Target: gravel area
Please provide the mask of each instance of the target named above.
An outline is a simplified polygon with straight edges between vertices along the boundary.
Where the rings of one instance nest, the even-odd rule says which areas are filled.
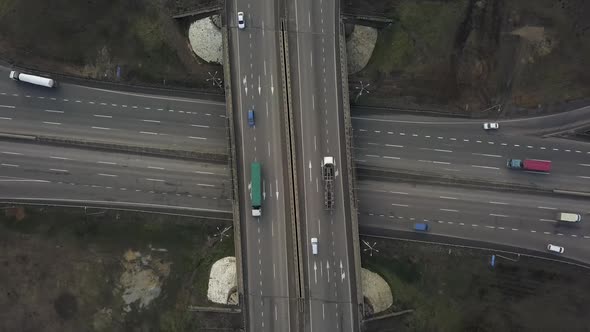
[[[377,41],[378,32],[375,28],[359,25],[355,25],[352,33],[347,40],[347,61],[349,74],[353,74],[363,69],[367,64],[371,57]]]
[[[379,275],[364,268],[362,268],[362,285],[363,295],[368,303],[368,304],[372,306],[373,314],[381,312],[389,308],[393,302],[393,298],[391,290],[386,281]]]
[[[233,301],[237,301],[237,297],[231,295],[236,292],[237,286],[236,265],[236,261],[235,257],[225,257],[215,262],[211,269],[207,296],[210,301],[221,304],[238,304]]]
[[[220,29],[215,23],[216,19],[214,16],[196,21],[189,26],[189,40],[192,49],[198,57],[210,63],[222,64],[222,50],[223,46],[222,41],[222,34]]]

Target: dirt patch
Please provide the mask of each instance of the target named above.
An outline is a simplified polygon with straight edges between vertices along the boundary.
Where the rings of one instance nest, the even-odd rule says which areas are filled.
[[[4,60],[26,68],[102,80],[161,85],[171,85],[218,90],[206,82],[208,71],[222,71],[220,65],[211,65],[197,58],[190,48],[186,33],[170,16],[181,7],[196,8],[200,5],[211,6],[211,0],[179,1],[139,0],[135,1],[115,0],[106,5],[102,2],[93,0],[81,2],[65,0],[46,1],[40,0],[1,0],[0,5],[0,55]]]
[[[186,309],[190,306],[210,306],[206,292],[208,277],[199,273],[201,269],[210,270],[212,261],[233,254],[233,242],[230,235],[222,241],[217,237],[219,222],[212,224],[208,221],[185,217],[99,210],[10,207],[0,217],[0,266],[11,273],[0,273],[0,309],[4,313],[0,325],[0,331],[128,331],[131,325],[134,331],[172,331],[197,330],[202,327],[237,328],[235,314],[225,318],[216,317],[214,322],[204,316],[195,321],[197,316]],[[19,221],[13,211],[23,210]]]
[[[590,13],[590,2],[579,0],[526,0],[512,1],[466,0],[437,1],[383,0],[378,2],[366,0],[345,0],[344,12],[355,14],[386,16],[395,20],[392,25],[380,31],[373,56],[365,70],[349,77],[352,90],[360,80],[371,83],[370,93],[358,99],[357,104],[391,107],[444,110],[482,116],[491,115],[482,111],[499,104],[513,110],[510,115],[518,116],[518,110],[534,108],[542,110],[556,104],[582,99],[590,94],[590,61],[586,55],[590,52],[590,25],[585,19]]]
[[[376,246],[380,253],[362,257],[362,266],[380,274],[389,284],[393,294],[393,304],[390,309],[393,313],[411,308],[415,311],[406,315],[373,322],[368,325],[366,331],[382,331],[395,325],[395,331],[560,331],[565,329],[569,331],[590,331],[585,313],[590,305],[590,298],[587,293],[590,286],[590,271],[560,263],[524,257],[508,257],[514,261],[496,256],[495,268],[490,266],[491,252],[389,240],[378,240]]]

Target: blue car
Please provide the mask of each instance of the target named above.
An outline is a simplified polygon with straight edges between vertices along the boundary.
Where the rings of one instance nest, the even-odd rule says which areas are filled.
[[[414,224],[414,230],[419,231],[425,232],[429,230],[428,224],[424,223],[418,223]]]
[[[248,111],[248,123],[250,127],[254,127],[255,123],[254,116],[254,110],[252,109]]]

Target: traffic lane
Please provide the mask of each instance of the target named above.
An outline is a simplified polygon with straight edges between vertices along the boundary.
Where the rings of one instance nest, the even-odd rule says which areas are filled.
[[[9,178],[3,175],[0,179],[0,191],[5,199],[27,198],[54,201],[60,201],[64,204],[86,201],[91,205],[92,201],[100,202],[104,204],[109,204],[114,207],[130,203],[152,205],[156,207],[163,207],[167,206],[216,211],[231,213],[231,202],[227,200],[214,199],[209,196],[198,197],[196,196],[164,194],[147,190],[117,190],[100,185],[91,186],[74,183],[61,183],[30,178]]]
[[[84,128],[88,130],[97,129],[128,132],[133,133],[158,132],[164,135],[182,135],[187,137],[191,136],[216,139],[224,139],[226,126],[211,126],[205,122],[191,121],[184,119],[173,119],[164,120],[148,117],[138,118],[130,117],[128,112],[123,113],[103,112],[88,114],[77,114],[73,112],[68,113],[58,110],[47,109],[29,112],[25,111],[21,108],[13,109],[0,107],[0,116],[3,120],[4,131],[10,131],[12,127],[18,127],[18,123],[24,123],[33,128],[30,133],[34,134],[37,127],[44,131],[50,128],[58,135],[69,128]]]
[[[28,105],[15,106],[2,104],[0,107],[0,116],[20,120],[29,120],[40,124],[45,122],[56,123],[61,123],[65,125],[72,125],[115,126],[121,129],[128,127],[137,128],[150,124],[159,124],[166,126],[185,128],[190,128],[193,130],[212,128],[217,130],[227,128],[226,119],[218,116],[196,116],[185,113],[178,115],[170,115],[168,111],[142,112],[130,110],[120,110],[108,108],[96,109],[84,111],[80,109],[51,108],[45,107],[38,108]]]
[[[540,257],[573,259],[587,264],[590,263],[590,238],[566,236],[560,236],[555,233],[535,233],[528,231],[514,231],[508,228],[502,229],[468,225],[462,225],[458,223],[430,223],[429,232],[418,234],[412,230],[413,221],[396,221],[378,216],[361,214],[358,219],[361,229],[365,227],[383,230],[383,234],[391,230],[407,232],[408,237],[423,241],[432,241],[448,243],[462,243],[462,239],[472,241],[479,241],[482,248],[494,247],[490,244],[506,245],[518,249],[526,249],[536,251]],[[549,253],[547,248],[548,243],[564,247],[566,252],[562,255]],[[437,235],[447,237],[446,241],[442,241]]]
[[[458,164],[472,164],[484,166],[505,167],[507,160],[514,156],[502,149],[483,149],[475,151],[463,148],[460,143],[454,144],[445,143],[441,144],[432,144],[404,145],[407,142],[396,141],[395,144],[391,143],[377,143],[370,139],[359,137],[355,139],[355,150],[366,154],[388,155],[394,157],[398,157],[402,155],[409,158],[418,159],[437,159],[448,162],[452,161]],[[553,159],[552,164],[552,173],[560,173],[583,178],[590,178],[590,156],[581,155],[577,160],[570,158],[565,159],[552,157],[551,154],[547,154],[531,152],[526,157],[530,159],[549,160]],[[525,159],[525,157],[521,157],[515,159]]]
[[[204,176],[215,181],[226,180],[229,178],[229,171],[226,164],[216,164],[166,158],[102,151],[56,146],[44,145],[6,141],[0,141],[0,158],[4,161],[8,162],[19,161],[19,159],[9,159],[12,158],[20,158],[27,164],[37,165],[42,160],[47,159],[55,161],[59,166],[78,163],[82,165],[91,164],[98,164],[104,167],[110,167],[115,171],[119,168],[123,167],[133,169],[138,169],[138,173],[143,169],[154,169],[164,172],[183,173],[187,173],[187,176]]]
[[[354,161],[359,165],[356,167],[379,167],[395,171],[439,175],[456,179],[474,179],[488,181],[492,185],[496,183],[517,184],[550,190],[557,189],[584,191],[590,191],[590,177],[587,177],[587,168],[579,166],[580,172],[572,173],[571,167],[564,171],[554,166],[551,173],[536,172],[507,169],[505,159],[482,156],[480,162],[469,163],[462,160],[451,157],[448,153],[435,151],[428,154],[410,150],[405,154],[386,152],[380,149],[358,149],[354,148]]]
[[[72,126],[65,126],[60,123],[45,123],[41,126],[29,121],[21,121],[10,119],[0,117],[0,125],[4,128],[4,132],[31,136],[44,136],[75,140],[87,142],[107,143],[128,146],[138,146],[189,151],[193,151],[217,153],[225,153],[227,150],[227,139],[223,136],[225,132],[218,131],[215,138],[210,139],[206,137],[196,136],[183,136],[175,135],[174,130],[168,130],[164,132],[148,131],[137,130],[133,131],[119,130],[115,128],[109,127],[94,126],[82,127],[76,125]]]
[[[204,115],[209,112],[214,116],[226,116],[225,103],[216,101],[168,96],[164,95],[119,91],[89,87],[71,84],[62,84],[57,88],[51,89],[21,82],[16,82],[9,79],[6,71],[6,81],[0,80],[4,84],[0,84],[0,101],[34,103],[40,107],[52,106],[60,108],[72,104],[77,108],[83,106],[90,107],[94,105],[98,107],[103,106],[124,108],[140,110],[149,111],[155,111],[160,108],[176,114],[191,113],[198,115]]]
[[[359,190],[359,201],[362,206],[361,212],[370,215],[377,215],[397,221],[429,222],[468,225],[475,227],[497,228],[501,230],[506,229],[517,231],[529,231],[533,233],[555,233],[561,236],[579,236],[590,235],[590,227],[583,223],[575,223],[557,222],[557,212],[562,211],[576,212],[586,216],[588,212],[585,202],[581,200],[551,199],[551,196],[527,196],[505,193],[469,191],[462,196],[460,192],[437,190],[427,186],[420,186],[419,190],[392,191],[376,190]],[[432,190],[439,193],[433,196],[423,191]],[[473,197],[465,197],[471,193]]]
[[[289,324],[289,275],[285,250],[285,210],[281,198],[285,196],[279,178],[282,180],[281,172],[283,167],[279,156],[281,136],[276,131],[278,124],[274,105],[278,105],[278,89],[274,88],[276,64],[264,57],[262,44],[273,45],[273,41],[266,40],[276,35],[263,30],[247,28],[235,35],[235,43],[245,44],[239,51],[246,50],[236,57],[239,59],[238,74],[234,76],[238,94],[236,112],[244,164],[244,169],[249,169],[246,160],[257,160],[263,164],[263,192],[264,199],[262,216],[258,218],[251,217],[251,211],[245,211],[247,254],[248,269],[253,272],[248,274],[249,305],[251,316],[251,329],[257,330],[269,328],[279,330],[287,330],[285,323]],[[244,174],[243,194],[249,204],[249,196],[250,174]],[[247,124],[247,110],[255,107],[255,124],[251,129]],[[247,24],[256,20],[252,15],[255,10],[245,11]],[[257,74],[264,72],[265,76]],[[242,35],[245,40],[241,42]]]
[[[389,144],[395,144],[410,147],[417,147],[428,146],[434,148],[452,149],[495,154],[506,154],[508,158],[514,158],[518,159],[531,158],[554,160],[564,160],[572,163],[581,162],[588,162],[590,158],[590,150],[587,143],[576,141],[553,138],[542,138],[526,136],[508,136],[493,132],[477,135],[470,135],[462,131],[459,135],[457,131],[443,130],[437,131],[416,129],[418,130],[361,128],[354,127],[354,142],[360,144],[364,142],[382,145]]]

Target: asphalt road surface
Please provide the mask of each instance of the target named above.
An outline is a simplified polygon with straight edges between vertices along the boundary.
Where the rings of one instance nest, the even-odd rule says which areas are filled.
[[[234,114],[240,198],[240,214],[242,229],[242,256],[243,260],[249,331],[291,331],[297,324],[297,303],[296,286],[298,281],[291,238],[290,198],[287,181],[289,175],[287,167],[286,135],[283,128],[286,114],[282,101],[283,95],[279,51],[279,8],[276,2],[242,1],[230,1],[227,8],[230,43],[229,47],[232,71],[232,105]],[[253,217],[251,210],[250,188],[251,184],[250,166],[253,161],[262,163],[263,192],[262,217]],[[240,10],[244,13],[246,29],[237,29],[237,14]],[[248,110],[254,110],[255,124],[250,128],[247,118]]]
[[[342,97],[340,79],[340,55],[338,46],[340,2],[333,0],[312,1],[308,0],[290,1],[288,7],[289,53],[292,87],[292,99],[295,122],[295,134],[300,206],[299,219],[302,224],[302,254],[306,278],[306,313],[305,330],[310,331],[355,331],[358,327],[358,311],[352,247],[350,208],[344,144]],[[321,163],[324,156],[334,157],[336,165],[335,190],[335,208],[331,211],[324,210],[324,193]],[[318,254],[313,256],[310,241],[314,237],[318,238]]]
[[[590,192],[590,145],[583,142],[550,137],[544,138],[535,135],[535,131],[551,131],[552,127],[547,119],[526,119],[501,122],[499,131],[484,131],[481,127],[481,121],[454,121],[443,118],[422,118],[404,115],[381,117],[356,117],[353,121],[355,137],[354,142],[354,153],[356,161],[359,165],[366,165],[460,178],[471,178],[496,183],[517,184],[546,189],[560,189]],[[550,174],[507,169],[506,164],[508,158],[551,160],[553,166]],[[571,114],[563,114],[550,117],[551,121],[561,126],[560,116],[571,120]],[[586,119],[579,121],[578,125],[590,122],[589,113],[584,109],[581,116]]]
[[[225,104],[220,102],[107,90],[87,87],[64,83],[56,88],[46,88],[22,82],[17,82],[8,78],[9,69],[0,68],[0,132],[59,137],[64,138],[158,148],[223,153],[227,153],[227,126]]]
[[[590,208],[588,199],[553,195],[533,195],[507,191],[479,190],[445,186],[438,186],[409,183],[394,183],[363,181],[358,184],[357,192],[360,205],[359,223],[363,226],[376,227],[411,232],[415,223],[429,223],[430,229],[429,234],[501,244],[544,252],[549,243],[565,247],[563,257],[570,258],[586,263],[590,263]],[[579,223],[556,222],[556,216],[559,211],[581,213],[583,221]],[[428,235],[424,234],[424,240],[428,240]]]
[[[5,198],[16,198],[62,200],[62,202],[83,200],[101,202],[140,203],[144,205],[184,207],[215,212],[231,212],[231,183],[229,179],[229,171],[225,165],[206,164],[186,161],[61,147],[0,141],[0,195]]]

